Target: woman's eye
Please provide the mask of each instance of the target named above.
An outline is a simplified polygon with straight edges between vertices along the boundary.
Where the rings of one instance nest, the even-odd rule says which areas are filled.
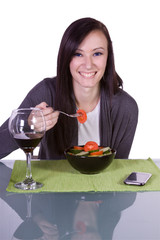
[[[82,55],[82,54],[77,52],[77,53],[74,54],[74,56],[81,57]]]
[[[98,52],[94,53],[94,56],[101,56],[103,54],[101,52]]]

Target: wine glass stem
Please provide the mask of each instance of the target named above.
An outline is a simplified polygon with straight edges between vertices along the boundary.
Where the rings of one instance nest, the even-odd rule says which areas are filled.
[[[31,160],[32,154],[33,153],[29,152],[27,153],[26,154],[27,167],[26,170],[26,178],[28,179],[32,179],[31,165]]]
[[[31,207],[32,195],[30,194],[26,194],[27,204],[27,216],[25,217],[30,218],[31,218]]]

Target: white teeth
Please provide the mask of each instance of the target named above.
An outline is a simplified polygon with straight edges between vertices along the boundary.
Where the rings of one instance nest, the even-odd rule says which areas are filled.
[[[94,76],[95,75],[95,71],[94,73],[83,73],[81,72],[80,74],[85,77],[89,77],[87,78]]]

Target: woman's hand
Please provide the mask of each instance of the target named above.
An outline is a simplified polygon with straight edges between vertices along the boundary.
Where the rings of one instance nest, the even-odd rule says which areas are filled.
[[[55,110],[51,107],[49,107],[47,103],[43,102],[41,103],[40,104],[35,106],[36,108],[40,108],[42,111],[45,119],[46,125],[46,131],[47,131],[53,127],[54,127],[58,120],[59,114],[59,112],[57,111],[53,111]]]

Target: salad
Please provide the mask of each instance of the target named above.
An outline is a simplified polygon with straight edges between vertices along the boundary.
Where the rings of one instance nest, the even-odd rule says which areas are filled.
[[[95,142],[93,141],[89,141],[83,146],[75,146],[69,149],[70,150],[66,153],[73,155],[80,156],[99,156],[108,155],[112,154],[111,148],[109,147],[105,147],[97,146],[99,145]]]

